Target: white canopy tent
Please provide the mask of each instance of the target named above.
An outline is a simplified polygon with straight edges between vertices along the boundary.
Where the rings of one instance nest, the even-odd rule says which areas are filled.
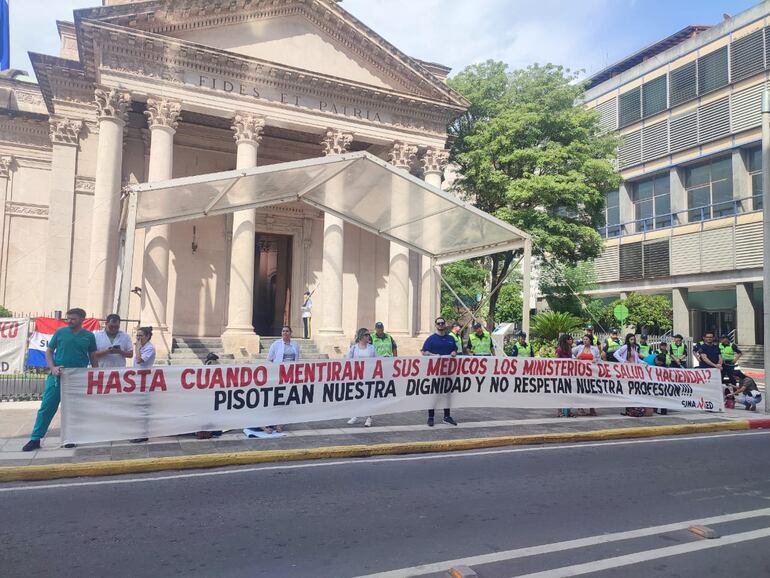
[[[446,263],[510,250],[525,249],[525,257],[531,253],[531,239],[527,234],[444,191],[366,152],[357,152],[318,158],[127,186],[128,205],[123,263],[116,309],[123,317],[127,316],[135,233],[137,229],[292,202],[301,201],[379,236],[400,244],[430,258],[435,268]],[[529,306],[529,278],[524,276],[524,319],[527,326]]]

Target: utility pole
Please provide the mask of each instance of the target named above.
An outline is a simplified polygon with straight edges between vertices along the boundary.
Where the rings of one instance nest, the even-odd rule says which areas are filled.
[[[770,90],[765,90],[762,95],[762,155],[763,241],[763,318],[765,386],[764,397],[765,412],[770,414],[770,401],[768,383],[768,371],[770,371]]]

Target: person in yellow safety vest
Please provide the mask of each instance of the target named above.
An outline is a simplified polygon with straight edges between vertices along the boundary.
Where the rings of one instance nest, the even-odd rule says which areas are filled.
[[[598,349],[599,345],[599,338],[594,333],[593,326],[589,323],[585,328],[585,335],[589,336],[591,340],[591,345],[596,346]]]
[[[677,333],[674,337],[674,341],[670,346],[672,362],[672,367],[685,368],[688,366],[687,359],[688,354],[687,347],[683,342],[683,336]]]
[[[613,329],[610,331],[610,335],[605,342],[603,354],[602,356],[605,361],[612,362],[616,362],[614,354],[623,344],[619,338],[617,329]]]
[[[668,346],[665,342],[661,342],[658,347],[657,355],[665,355],[665,367],[671,367],[672,363],[672,358],[669,352]]]
[[[736,382],[734,374],[735,374],[735,367],[742,354],[741,350],[736,345],[732,343],[729,336],[723,335],[720,340],[719,349],[723,361],[722,374],[723,381],[726,377],[732,384]]]
[[[395,340],[388,334],[384,332],[384,324],[379,321],[375,323],[375,333],[370,338],[378,357],[397,357],[397,346]]]
[[[454,340],[457,347],[457,354],[461,356],[464,352],[463,341],[461,332],[462,328],[461,324],[456,321],[452,323],[450,335]]]
[[[534,350],[531,344],[526,342],[527,334],[521,330],[517,335],[518,339],[514,345],[512,351],[512,357],[535,357]]]
[[[639,357],[644,360],[646,358],[652,353],[652,349],[648,342],[648,338],[646,334],[641,334],[639,339],[638,348]]]
[[[477,356],[489,356],[494,355],[494,348],[491,336],[489,332],[484,330],[482,324],[479,322],[474,322],[472,327],[474,331],[470,334],[468,344],[468,350],[469,354]]]

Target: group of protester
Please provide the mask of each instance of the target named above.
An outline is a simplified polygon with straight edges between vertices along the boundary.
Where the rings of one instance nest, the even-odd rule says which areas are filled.
[[[121,319],[116,313],[108,316],[103,330],[93,333],[81,327],[87,313],[75,307],[67,312],[67,325],[54,333],[46,349],[46,360],[50,371],[32,434],[22,451],[32,451],[40,448],[40,440],[44,437],[60,403],[60,378],[64,368],[83,368],[87,367],[124,368],[128,359],[133,359],[134,368],[152,367],[157,353],[151,342],[152,327],[139,327],[133,342],[128,334],[120,329]],[[638,363],[668,367],[688,368],[688,350],[681,335],[675,335],[670,346],[662,342],[653,347],[644,334],[638,337],[630,332],[622,342],[614,328],[602,345],[589,324],[578,345],[570,334],[562,334],[558,340],[555,357],[577,359],[591,362]],[[748,410],[754,411],[762,398],[753,380],[735,367],[743,352],[725,335],[718,344],[714,343],[715,335],[708,331],[693,348],[699,367],[720,369],[725,383],[725,404],[743,403]],[[473,323],[467,341],[462,338],[462,325],[455,321],[449,328],[443,316],[435,319],[435,332],[426,338],[421,348],[421,354],[426,356],[495,355],[495,347],[490,333],[477,321]],[[396,340],[386,332],[382,322],[375,322],[373,334],[366,328],[359,329],[346,356],[351,359],[398,356]],[[291,327],[283,325],[280,339],[272,343],[267,358],[270,363],[294,362],[300,359],[300,346],[293,340]],[[510,352],[513,357],[535,357],[535,351],[524,332],[519,332]],[[626,408],[624,415],[639,416],[652,414],[651,408]],[[450,408],[444,408],[443,423],[457,425]],[[259,427],[267,433],[282,432],[282,424]],[[432,408],[428,413],[427,426],[435,425],[435,413]],[[575,416],[570,408],[559,409],[558,416]],[[309,334],[309,318],[303,317],[304,333]],[[373,416],[365,416],[364,427],[373,425]],[[356,424],[360,417],[354,416],[347,422],[351,425]],[[306,294],[305,306],[310,309],[310,295]],[[588,415],[596,415],[595,408],[588,408]],[[586,415],[585,409],[579,409],[577,415]],[[131,440],[139,443],[147,438]]]
[[[128,359],[133,359],[133,366],[139,368],[151,367],[155,363],[156,351],[151,341],[152,335],[152,327],[139,327],[133,342],[130,336],[120,329],[121,319],[116,313],[107,316],[103,330],[92,332],[82,328],[86,313],[83,309],[74,308],[67,311],[66,316],[67,325],[57,330],[50,339],[46,351],[46,360],[49,371],[41,403],[30,439],[21,450],[32,451],[40,448],[41,440],[47,432],[51,422],[59,407],[61,396],[60,381],[63,370],[67,368],[85,368],[89,366],[104,368],[125,368]],[[68,444],[64,447],[74,447],[74,444]],[[138,442],[146,439],[131,440]]]

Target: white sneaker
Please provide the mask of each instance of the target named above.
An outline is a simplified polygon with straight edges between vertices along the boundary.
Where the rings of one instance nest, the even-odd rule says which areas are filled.
[[[357,423],[358,419],[358,417],[353,417],[349,419],[347,423],[349,425],[353,425]]]
[[[372,417],[370,416],[366,418],[364,425],[366,427],[371,427],[372,425]]]

